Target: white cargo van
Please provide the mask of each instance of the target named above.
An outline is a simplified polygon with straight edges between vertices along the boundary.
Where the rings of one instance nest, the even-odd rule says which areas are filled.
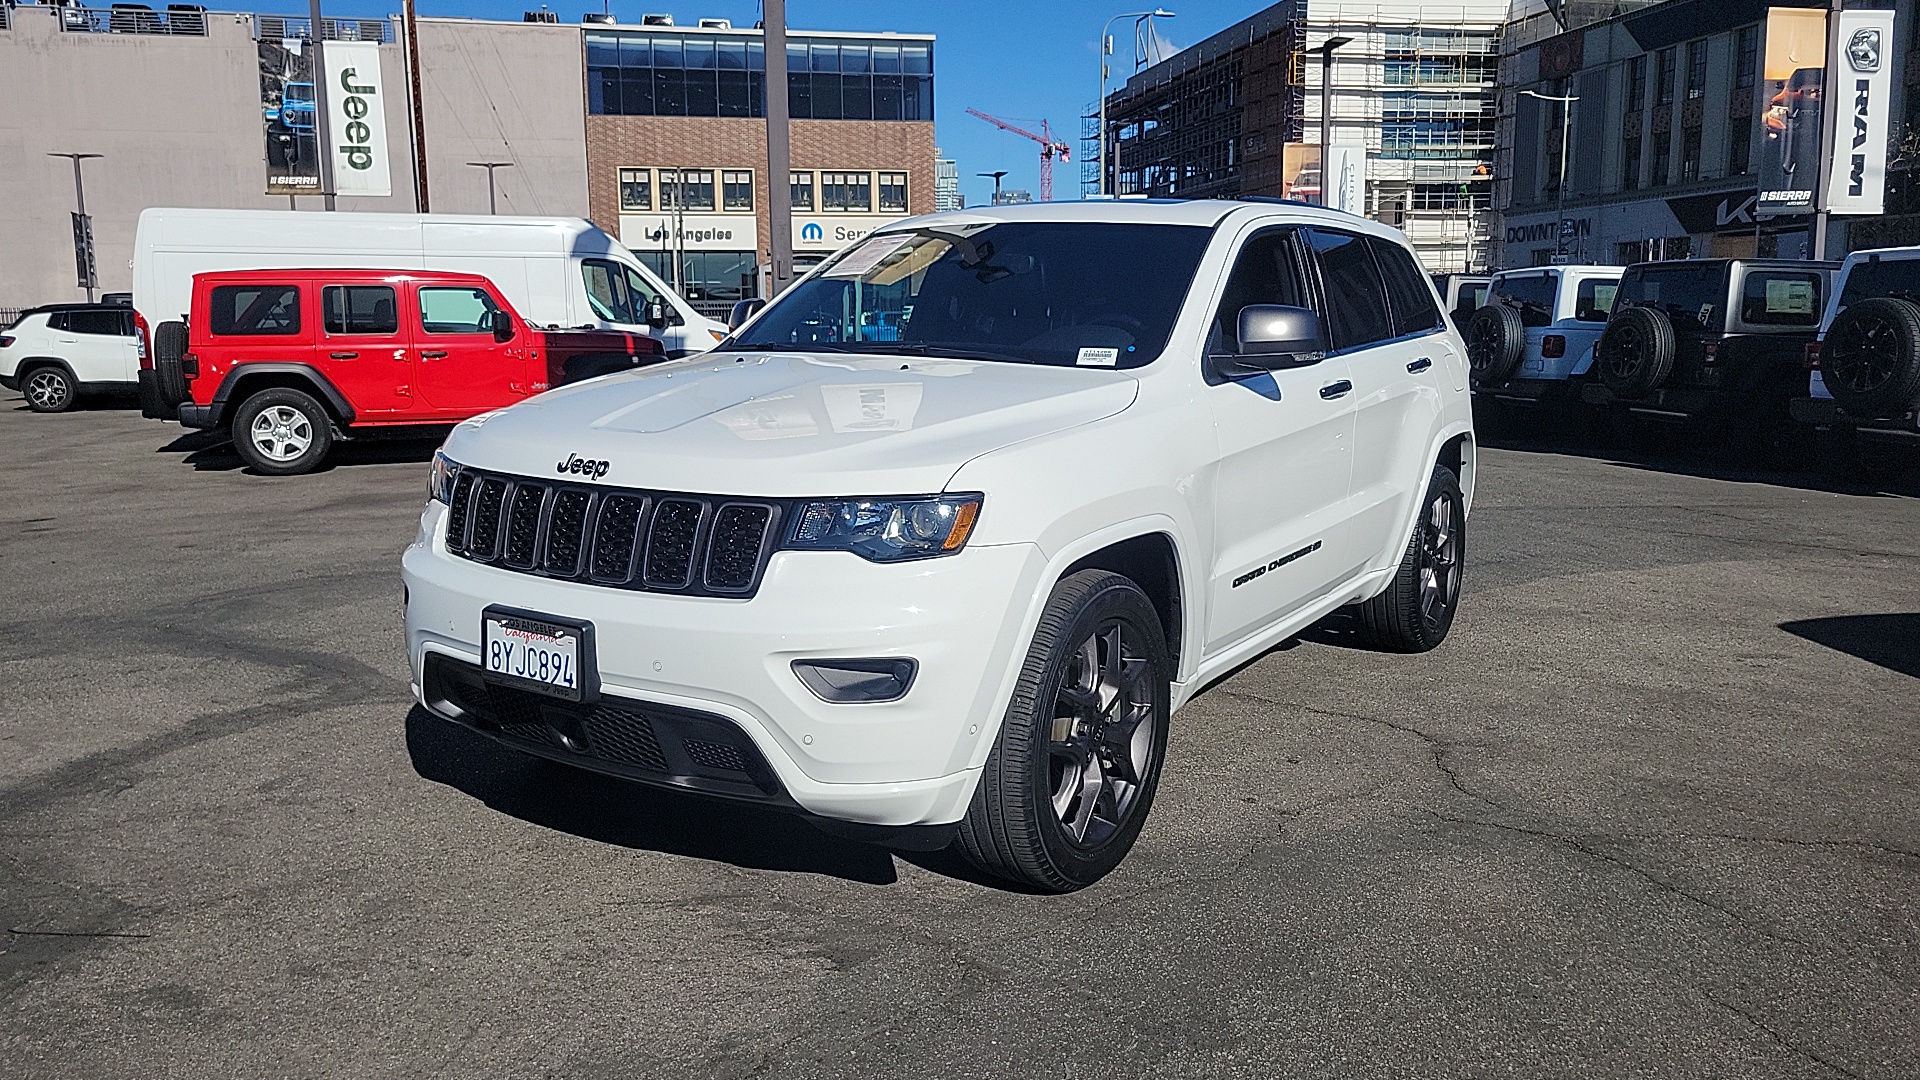
[[[480,274],[489,278],[524,317],[541,326],[614,328],[656,337],[671,358],[709,350],[728,332],[724,324],[701,316],[610,235],[580,218],[149,208],[140,215],[133,259],[134,305],[149,332],[162,323],[186,318],[194,274],[227,270],[326,268],[437,270]]]

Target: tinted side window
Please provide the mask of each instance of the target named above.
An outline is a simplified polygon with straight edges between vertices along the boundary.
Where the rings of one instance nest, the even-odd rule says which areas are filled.
[[[67,312],[53,312],[48,314],[46,324],[50,330],[65,332],[70,332]]]
[[[74,311],[66,313],[70,332],[81,334],[108,336],[124,336],[126,332],[125,319],[120,311]]]
[[[491,317],[497,306],[484,290],[466,287],[435,287],[418,289],[419,303],[423,328],[429,333],[444,334],[475,334],[492,332]]]
[[[1351,349],[1393,337],[1384,282],[1363,238],[1352,234],[1310,229],[1308,235],[1319,262],[1326,300],[1326,313],[1332,349]]]
[[[1300,307],[1310,306],[1298,263],[1293,229],[1275,229],[1256,234],[1243,245],[1223,293],[1209,338],[1209,354],[1238,352],[1237,328],[1240,310],[1249,305],[1276,304]]]
[[[1846,275],[1839,306],[1843,309],[1858,300],[1877,297],[1892,297],[1920,302],[1920,259],[1883,259],[1858,262]]]
[[[323,290],[324,324],[328,334],[369,334],[392,335],[399,331],[395,290],[388,286],[350,287],[331,286]]]
[[[1552,325],[1559,282],[1559,273],[1545,273],[1505,276],[1495,280],[1490,288],[1488,302],[1504,302],[1517,309],[1526,327],[1543,327]]]
[[[1399,245],[1376,237],[1368,237],[1365,242],[1372,249],[1377,264],[1384,276],[1392,307],[1394,336],[1417,334],[1437,328],[1441,322],[1440,312],[1426,278],[1411,253]]]
[[[1578,283],[1574,318],[1579,321],[1605,323],[1610,316],[1618,289],[1618,282],[1596,279],[1585,279]]]
[[[296,286],[241,285],[215,287],[212,291],[209,319],[211,332],[218,336],[273,335],[293,335],[301,332],[299,290]]]
[[[1756,325],[1789,325],[1812,326],[1819,322],[1823,307],[1819,284],[1824,275],[1808,272],[1770,271],[1754,271],[1747,274],[1742,287],[1741,304],[1741,320]]]

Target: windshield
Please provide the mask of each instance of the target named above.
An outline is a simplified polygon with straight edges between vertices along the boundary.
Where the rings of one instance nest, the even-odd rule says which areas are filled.
[[[290,83],[285,86],[285,98],[290,101],[314,101],[314,88],[312,84],[300,83]]]
[[[1199,226],[1069,222],[940,223],[917,230],[880,233],[846,250],[770,306],[730,343],[733,347],[835,352],[901,352],[1063,366],[1137,367],[1151,362],[1164,349],[1212,230]]]
[[[1659,308],[1678,329],[1696,331],[1716,329],[1723,315],[1727,292],[1727,263],[1713,262],[1667,267],[1649,266],[1631,271],[1625,276],[1616,298],[1616,306],[1636,305]]]

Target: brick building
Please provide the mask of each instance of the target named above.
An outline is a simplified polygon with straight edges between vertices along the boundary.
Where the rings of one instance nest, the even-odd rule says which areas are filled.
[[[734,300],[765,289],[768,228],[763,34],[708,20],[701,26],[594,27],[585,34],[587,77],[586,145],[590,214],[699,307],[722,312]],[[932,113],[933,39],[926,35],[817,33],[790,35],[787,60],[791,112],[792,228],[797,267],[803,268],[889,221],[934,210],[936,157]]]

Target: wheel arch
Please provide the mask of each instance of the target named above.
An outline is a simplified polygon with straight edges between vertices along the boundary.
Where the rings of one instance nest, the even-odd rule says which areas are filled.
[[[23,379],[33,371],[45,367],[55,367],[61,369],[75,386],[77,392],[80,381],[70,363],[61,358],[49,356],[27,356],[18,361],[13,372],[16,378]]]
[[[223,380],[210,403],[216,414],[215,426],[230,420],[235,407],[251,395],[270,388],[288,388],[310,393],[317,398],[338,426],[352,424],[355,413],[348,399],[321,373],[309,365],[293,363],[242,363],[235,366]]]
[[[1433,458],[1434,464],[1446,467],[1454,473],[1460,484],[1464,503],[1470,511],[1472,501],[1477,463],[1477,450],[1472,430],[1446,433]]]
[[[1174,674],[1180,673],[1186,608],[1178,548],[1171,534],[1163,530],[1142,533],[1108,543],[1073,560],[1050,578],[1048,591],[1067,577],[1082,570],[1097,569],[1118,574],[1134,582],[1147,596],[1159,616]]]

